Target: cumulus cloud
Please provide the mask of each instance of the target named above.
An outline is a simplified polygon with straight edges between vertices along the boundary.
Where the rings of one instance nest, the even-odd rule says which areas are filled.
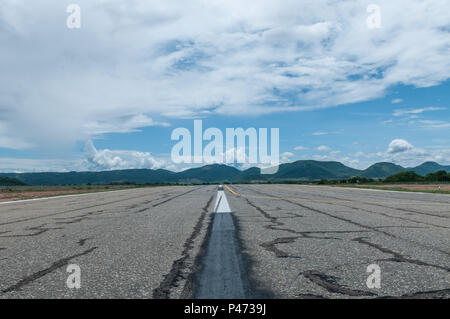
[[[239,115],[315,109],[368,100],[382,96],[388,88],[398,84],[425,87],[439,84],[450,76],[450,62],[448,58],[450,13],[447,0],[381,0],[377,2],[382,10],[382,29],[371,29],[366,26],[368,0],[350,1],[323,0],[311,1],[236,1],[115,0],[78,0],[82,16],[82,29],[67,29],[65,23],[67,16],[65,3],[51,0],[34,1],[1,0],[0,8],[0,126],[8,126],[7,132],[0,141],[0,146],[18,148],[67,145],[103,133],[132,131],[148,125],[166,125],[174,117],[208,116],[214,114],[232,114]]]
[[[387,153],[392,154],[394,154],[408,151],[409,150],[413,149],[413,147],[410,143],[405,140],[401,139],[396,139],[392,141],[391,141],[388,147]]]
[[[295,148],[294,146],[294,150],[299,151],[307,150],[309,148],[302,146],[296,146]]]
[[[391,102],[392,104],[396,104],[404,102],[403,101],[403,99],[399,98],[395,98],[397,99],[393,99]]]
[[[135,168],[136,169],[146,168],[151,169],[158,169],[166,166],[165,161],[157,159],[147,152],[132,151],[126,150],[110,150],[106,149],[102,150],[97,150],[90,139],[85,146],[85,166],[91,170],[102,170],[125,169]]]

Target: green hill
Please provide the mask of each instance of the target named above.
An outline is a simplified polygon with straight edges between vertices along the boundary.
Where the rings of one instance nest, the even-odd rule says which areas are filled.
[[[280,179],[292,179],[315,180],[324,178],[333,179],[349,177],[358,175],[361,171],[346,166],[339,162],[324,162],[309,160],[304,161],[298,161],[280,165],[279,170],[275,175],[267,175],[267,178],[275,180]]]
[[[425,175],[436,172],[442,170],[446,170],[444,171],[450,172],[450,166],[445,166],[438,164],[439,163],[429,161],[422,164],[416,167],[412,168],[408,168],[408,170],[412,170],[416,172],[417,174],[421,175]]]
[[[142,183],[153,183],[176,182],[175,173],[167,170],[134,169],[128,170],[119,170],[95,172],[78,172],[56,173],[52,172],[44,173],[33,173],[11,174],[0,174],[0,176],[4,176],[18,179],[27,184],[32,185],[65,185],[94,184],[103,184],[127,182]]]
[[[403,171],[406,169],[403,167],[392,163],[386,162],[381,162],[372,165],[365,170],[364,171],[362,175],[363,177],[372,178],[383,178],[387,176],[390,176]]]
[[[21,186],[26,185],[26,184],[19,180],[15,178],[5,177],[0,177],[0,186]]]
[[[229,181],[231,182],[239,179],[239,175],[241,174],[241,171],[233,167],[225,165],[219,164],[213,164],[197,168],[190,169],[180,172],[176,174],[176,180],[180,182],[206,182],[225,181]]]
[[[39,173],[4,173],[0,176],[16,180],[31,185],[66,185],[95,184],[123,183],[127,182],[140,184],[149,183],[200,183],[207,182],[211,183],[230,182],[273,181],[315,181],[323,179],[333,180],[360,177],[380,179],[402,172],[411,171],[424,175],[442,170],[450,171],[450,166],[443,166],[433,162],[427,162],[416,167],[407,169],[392,163],[377,163],[364,170],[350,168],[339,162],[327,161],[300,160],[296,162],[281,164],[277,173],[270,175],[260,174],[260,169],[255,167],[241,171],[234,167],[218,164],[208,165],[201,167],[188,169],[180,172],[174,172],[162,169],[155,170],[149,169],[132,169],[95,172]]]

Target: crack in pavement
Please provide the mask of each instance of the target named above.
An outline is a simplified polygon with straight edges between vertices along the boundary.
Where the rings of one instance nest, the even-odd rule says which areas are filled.
[[[429,229],[429,227],[417,226],[411,226],[395,225],[388,225],[384,226],[376,226],[376,228],[394,228],[411,229]]]
[[[430,216],[447,219],[450,218],[450,217],[446,216],[431,214],[432,213],[419,212],[414,210],[397,207],[386,206],[379,204],[371,204],[371,205],[380,207],[385,208],[387,208],[400,211],[414,214],[418,214],[423,215]],[[448,228],[447,226],[446,228]]]
[[[301,236],[297,236],[295,237],[279,237],[272,241],[260,244],[261,247],[270,252],[274,253],[276,257],[283,258],[291,257],[294,258],[302,258],[298,256],[292,256],[285,252],[277,248],[276,245],[286,243],[292,243]],[[277,217],[272,216],[264,210],[258,206],[254,204],[247,198],[246,199],[247,203],[254,208],[273,224],[271,225],[266,225],[265,228],[274,230],[275,225],[281,226],[285,224],[278,221]],[[282,229],[287,231],[291,231],[293,230],[287,229]]]
[[[359,227],[371,230],[377,232],[381,233],[394,238],[398,238],[398,237],[394,235],[387,232],[382,231],[374,227],[362,224],[349,219],[337,216],[334,215],[315,208],[286,199],[284,199],[276,196],[274,196],[280,200],[291,203],[292,204],[317,213],[342,221],[355,225]],[[271,194],[264,193],[256,190],[252,190],[255,192],[266,196]]]
[[[87,237],[89,238],[84,238],[79,240],[78,243],[80,246],[83,246],[87,240],[90,240],[94,238],[91,237]]]
[[[446,216],[438,215],[412,210],[408,208],[408,209],[397,207],[385,206],[378,203],[372,203],[374,202],[367,203],[359,201],[353,200],[349,200],[329,195],[321,195],[321,197],[338,200],[350,201],[361,204],[366,205],[371,205],[380,207],[384,208],[388,208],[393,210],[397,210],[405,212],[418,214],[436,217],[446,218],[446,219],[450,218],[450,217]],[[437,203],[443,204],[447,204],[449,203],[443,202],[438,202]]]
[[[377,244],[371,242],[365,239],[365,237],[360,237],[353,239],[353,241],[372,247],[382,252],[383,253],[393,255],[393,258],[384,259],[378,260],[381,261],[404,262],[407,263],[414,264],[422,266],[427,266],[432,267],[450,272],[450,268],[438,265],[432,264],[416,259],[408,258],[401,254],[397,252],[395,252],[387,248],[381,246]]]
[[[73,259],[85,255],[87,255],[99,247],[93,247],[81,253],[76,254],[68,257],[63,258],[55,262],[49,267],[32,274],[32,275],[25,277],[15,284],[7,288],[2,290],[3,293],[6,293],[19,290],[23,287],[48,274],[60,268],[65,266]]]
[[[449,256],[449,253],[438,248],[425,246],[414,241],[408,240],[409,239],[400,238],[390,233],[380,230],[378,226],[377,227],[365,225],[358,223],[346,218],[336,216],[332,214],[310,207],[293,201],[277,197],[279,199],[301,207],[320,213],[339,220],[345,221],[363,228],[369,229],[386,235],[397,239],[401,239],[406,241],[411,242],[417,245],[418,244],[427,248],[428,249],[433,249]],[[369,212],[390,217],[404,219],[404,218],[387,215],[386,214],[369,211]],[[253,191],[262,195],[270,195],[265,193],[255,190]],[[357,210],[359,208],[344,206],[350,208]],[[417,223],[422,223],[420,222],[414,221]],[[342,206],[342,204],[337,204]],[[365,210],[364,208],[360,210]],[[446,228],[448,227],[443,227]]]
[[[359,210],[374,214],[380,215],[383,216],[390,218],[398,219],[416,223],[419,224],[436,227],[448,229],[449,227],[434,224],[416,220],[404,217],[396,216],[392,216],[392,215],[380,212],[376,212],[368,209],[340,204],[335,204],[344,207],[350,208],[355,210]]]
[[[25,231],[35,231],[34,233],[28,234],[20,234],[6,235],[0,236],[0,238],[9,238],[28,237],[32,237],[40,235],[50,230],[61,230],[65,228],[57,227],[43,227],[48,224],[43,224],[39,226],[29,227],[25,228]]]
[[[168,274],[165,275],[163,280],[158,287],[153,290],[153,299],[168,299],[172,288],[177,286],[179,280],[185,278],[183,272],[188,265],[187,262],[190,257],[191,250],[193,249],[195,240],[200,233],[203,226],[204,221],[208,212],[208,208],[211,204],[214,197],[214,193],[210,198],[206,204],[202,209],[202,212],[189,238],[185,242],[183,246],[184,248],[181,254],[182,257],[174,261],[172,265],[171,269]],[[192,286],[193,276],[188,275],[186,279],[189,281],[185,285]],[[189,193],[194,190],[192,190],[183,194]]]
[[[299,297],[301,299],[327,299],[327,298],[320,295],[306,293],[304,294],[296,294],[295,296]]]
[[[53,220],[59,220],[53,224],[66,225],[78,223],[85,220],[91,219],[92,216],[104,214],[109,213],[104,210],[98,210],[75,216],[63,217],[54,217]],[[35,227],[29,227],[24,229],[25,231],[30,230],[37,230],[37,232],[32,234],[20,235],[14,235],[0,236],[0,238],[18,237],[22,237],[35,236],[42,234],[50,230],[58,230],[65,229],[60,227],[46,228],[41,227],[47,224],[43,224],[43,225]],[[148,207],[133,213],[138,213],[149,209]],[[146,202],[148,203],[165,197],[160,197]],[[0,234],[10,232],[10,231],[0,233]],[[140,206],[137,203],[136,206]]]
[[[251,202],[247,197],[246,199],[247,203],[254,208],[259,212],[267,219],[273,224],[264,226],[266,229],[284,231],[288,232],[293,234],[300,235],[295,237],[277,237],[274,241],[266,242],[260,245],[262,247],[271,252],[275,253],[276,257],[284,258],[288,257],[297,258],[301,258],[298,256],[291,256],[274,246],[276,245],[286,243],[293,243],[297,238],[316,239],[339,240],[342,238],[332,237],[325,237],[311,236],[314,234],[342,233],[352,233],[369,232],[367,231],[302,231],[298,231],[288,228],[280,228],[275,226],[282,226],[286,224],[278,221],[278,219],[283,218],[291,218],[304,217],[301,215],[290,213],[295,216],[287,217],[276,217],[272,216],[260,207]],[[288,240],[288,242],[284,241]]]
[[[342,203],[337,202],[332,204],[334,205],[359,210],[391,218],[403,220],[425,225],[441,228],[448,229],[449,227],[434,224],[420,221],[404,217],[390,215],[385,213],[372,211],[365,208],[346,205]],[[384,208],[388,208],[394,210],[398,210],[404,212],[421,214],[421,213],[419,212],[408,210],[401,208],[396,208],[373,203],[369,205],[378,206]],[[290,200],[283,199],[279,197],[256,190],[252,188],[253,192],[266,196],[273,196],[280,199],[291,203],[300,205],[300,204]],[[325,195],[322,197],[326,197],[331,199],[342,200],[342,198],[334,197],[329,195]],[[423,213],[422,214],[429,215],[435,217],[441,217],[443,216],[431,214]],[[369,204],[361,202],[355,201],[353,202],[367,205]]]
[[[378,298],[383,299],[448,299],[450,295],[450,289],[441,289],[443,290],[423,291],[416,292],[414,293],[406,294],[399,296],[382,296]]]
[[[331,292],[335,292],[352,296],[378,296],[361,290],[356,290],[341,286],[337,282],[337,278],[315,271],[312,271],[304,273],[308,279],[325,288]],[[417,259],[409,258],[400,254],[367,241],[362,237],[359,239],[351,239],[357,242],[371,246],[378,249],[383,252],[393,255],[393,258],[381,260],[380,261],[406,262],[422,266],[429,266],[450,272],[449,268],[425,262]],[[356,225],[362,228],[367,229],[366,232],[377,232],[396,238],[397,236],[380,230],[380,228],[400,227],[409,228],[425,228],[417,226],[392,226],[394,225],[374,227],[358,223],[346,218],[342,218],[326,212],[294,202],[290,200],[279,198],[279,199],[312,211],[340,220]],[[286,257],[288,254],[278,249],[275,245],[285,243],[292,243],[301,236],[293,237],[278,238],[271,242],[262,244],[268,250],[272,251],[278,257]],[[297,231],[278,227],[281,223],[275,218],[259,207],[254,204],[247,198],[245,198],[248,204],[252,206],[256,209],[264,216],[273,223],[265,228],[276,230],[283,230],[295,234],[302,235]],[[429,297],[445,295],[449,291],[443,290],[439,290],[432,292],[419,292],[403,296],[404,298],[411,297],[429,296]],[[267,194],[255,190],[255,192],[263,195]],[[302,232],[304,237],[307,232]],[[389,215],[384,215],[387,217],[394,217]],[[354,207],[348,207],[354,209],[359,209]]]
[[[146,205],[152,203],[152,202],[160,200],[168,197],[169,195],[167,194],[163,194],[163,196],[156,198],[155,199],[144,202],[142,205]],[[138,210],[134,212],[133,213],[133,214],[137,214],[145,212],[149,210],[154,206],[150,207],[145,207]],[[136,207],[139,207],[139,205],[136,205]]]
[[[68,210],[66,211],[48,214],[38,216],[34,217],[25,218],[8,222],[0,223],[0,226],[18,223],[28,221],[42,218],[52,216],[69,213],[87,209],[95,208],[96,207],[114,204],[121,202],[135,199],[142,198],[142,195],[139,196],[131,197],[114,201],[110,201],[110,202],[93,205],[75,209]]]
[[[187,194],[193,192],[193,191],[201,189],[201,187],[197,188],[195,188],[186,192],[179,194],[175,196],[171,197],[166,200],[159,203],[153,205],[152,207],[156,207],[166,203],[172,200]]]
[[[84,220],[90,219],[90,216],[97,214],[97,212],[90,212],[83,215],[82,215],[66,218],[63,219],[71,219],[67,221],[58,221],[54,223],[56,224],[72,224],[80,222]]]
[[[386,235],[397,239],[401,239],[406,241],[411,242],[417,245],[418,243],[398,237],[390,233],[386,232],[380,230],[376,227],[365,225],[355,222],[346,218],[340,217],[334,215],[305,205],[292,201],[280,198],[282,200],[301,207],[305,208],[324,215],[353,224],[363,228],[369,229]],[[449,253],[442,250],[438,248],[431,248],[433,249],[447,255],[449,255]],[[259,193],[263,195],[268,195],[268,194],[254,190],[257,193]],[[430,247],[426,246],[424,246],[428,249],[430,249]],[[446,270],[449,269],[444,267],[444,268],[441,268]],[[420,261],[415,261],[418,262],[422,262]],[[442,266],[438,266],[436,267],[440,267]],[[353,208],[356,209],[358,208]]]
[[[272,241],[263,243],[259,245],[268,251],[274,253],[276,257],[281,258],[301,258],[300,256],[290,255],[287,253],[277,248],[276,245],[281,244],[285,244],[294,243],[297,238],[298,240],[299,236],[295,237],[279,237]]]
[[[309,270],[311,271],[306,271],[301,274],[312,282],[327,290],[328,292],[332,293],[336,293],[351,296],[377,296],[377,294],[370,292],[356,289],[352,289],[338,283],[338,281],[340,278],[328,275],[314,270]]]

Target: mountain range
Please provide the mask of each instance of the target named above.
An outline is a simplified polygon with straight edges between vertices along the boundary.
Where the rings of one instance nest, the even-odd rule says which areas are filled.
[[[174,172],[162,169],[135,169],[89,172],[67,172],[59,173],[53,172],[31,173],[0,173],[0,177],[14,178],[29,185],[69,185],[121,183],[128,182],[140,184],[149,183],[194,183],[270,181],[311,181],[323,179],[342,179],[356,176],[370,178],[384,178],[403,171],[414,171],[418,174],[423,175],[441,170],[450,171],[450,166],[444,166],[434,162],[426,162],[416,167],[407,168],[388,162],[382,162],[374,164],[366,169],[362,170],[351,168],[339,162],[329,161],[300,160],[296,162],[281,164],[277,173],[270,175],[260,175],[260,169],[255,167],[244,170],[221,164],[214,164],[201,167],[188,169],[180,172]]]

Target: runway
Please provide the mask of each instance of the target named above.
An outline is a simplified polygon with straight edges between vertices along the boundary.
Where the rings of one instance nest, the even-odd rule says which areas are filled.
[[[142,188],[59,198],[5,204],[0,206],[0,298],[393,298],[448,298],[450,294],[450,199],[448,195],[378,191],[320,186],[278,185],[229,185],[221,194],[215,185]],[[66,286],[69,264],[79,265],[81,272],[81,289],[71,289]],[[380,288],[369,288],[367,267],[374,264],[380,267]]]
[[[251,271],[252,281],[258,283],[257,289],[270,291],[275,298],[437,298],[450,296],[449,254],[450,250],[450,197],[446,195],[377,191],[319,186],[261,185],[241,185],[230,188],[235,195],[230,199],[240,228],[239,236],[243,244],[242,253],[247,254],[252,262]],[[367,288],[368,271],[366,267],[375,263],[381,268],[381,288]]]

